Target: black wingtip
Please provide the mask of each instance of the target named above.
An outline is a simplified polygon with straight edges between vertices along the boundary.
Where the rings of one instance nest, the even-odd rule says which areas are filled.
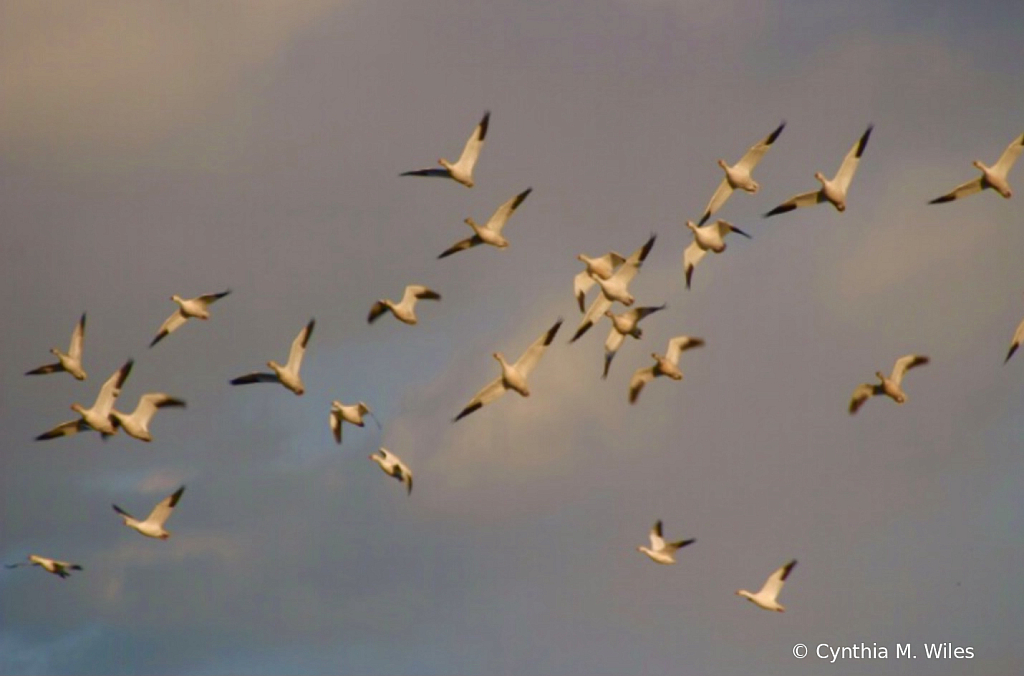
[[[685,272],[685,276],[686,288],[690,290],[692,275],[695,267],[691,265],[686,268]]]
[[[956,198],[952,195],[944,195],[929,201],[928,204],[937,204],[949,202],[954,200]]]
[[[786,121],[782,120],[780,124],[769,136],[766,141],[766,144],[771,145],[778,137],[786,126]]]
[[[569,343],[573,343],[581,337],[594,324],[591,322],[587,322],[579,328],[570,340]]]
[[[483,141],[486,137],[489,125],[490,114],[491,114],[489,110],[486,110],[484,115],[479,124],[481,128],[480,136],[480,140]]]
[[[452,422],[456,422],[465,417],[482,407],[482,403],[478,402],[474,404],[465,408],[454,418]]]
[[[793,560],[786,564],[781,580],[784,581],[786,580],[793,569],[797,565],[797,560],[793,558]]]
[[[555,323],[548,331],[546,335],[545,340],[543,344],[546,346],[550,345],[558,331],[563,322],[563,318],[559,317]]]
[[[182,485],[172,494],[170,503],[169,503],[171,507],[175,507],[182,495],[185,489],[185,485]]]
[[[1010,348],[1006,357],[1003,364],[1006,364],[1014,354],[1017,350],[1019,348],[1019,344],[1014,344]]]
[[[789,212],[795,209],[795,205],[783,204],[778,206],[763,214],[763,217],[766,218],[776,215]]]
[[[710,213],[705,213],[702,217],[698,222],[698,227],[703,226],[709,219],[711,215]]]
[[[855,156],[858,158],[860,158],[866,147],[867,143],[872,131],[874,126],[873,124],[869,124],[866,130],[863,134],[859,141],[857,150]]]

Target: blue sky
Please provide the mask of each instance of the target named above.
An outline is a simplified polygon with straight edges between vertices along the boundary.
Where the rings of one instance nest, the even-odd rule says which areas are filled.
[[[1020,132],[1021,7],[938,2],[912,9],[902,3],[574,2],[263,2],[175,5],[104,0],[87,4],[7,2],[0,15],[0,174],[3,361],[0,365],[0,557],[8,564],[35,553],[81,563],[85,569],[64,582],[35,569],[0,570],[0,671],[7,673],[900,673],[965,674],[1021,671],[1021,596],[1024,356],[1002,364],[1013,330],[1024,316],[1024,211],[990,191],[944,206],[925,202],[974,176],[973,158],[990,164]],[[632,252],[654,231],[659,238],[631,289],[641,304],[669,304],[645,322],[642,344],[627,341],[602,381],[604,323],[567,345],[580,317],[571,292],[577,253]],[[165,391],[189,403],[156,416],[153,443],[85,434],[41,443],[31,439],[65,419],[129,356],[137,360],[119,403],[128,408],[146,391]],[[759,194],[735,194],[718,214],[753,235],[700,262],[687,292],[681,262],[689,232],[722,177],[717,158],[733,162],[784,119],[788,126],[756,170]],[[497,371],[491,352],[516,356],[561,315],[566,323],[531,377],[529,399],[510,394],[453,425],[450,420]],[[947,642],[974,648],[974,660],[796,661],[794,643],[835,645]],[[832,173],[869,122],[876,125],[842,214],[825,205],[763,220],[760,214]],[[291,340],[310,317],[318,319],[303,368],[305,396],[269,384],[232,389],[227,380],[285,357]],[[485,109],[493,113],[474,188],[397,174],[455,156]],[[854,387],[911,351],[933,360],[906,378],[907,404],[873,399],[853,418],[845,410]],[[677,334],[700,335],[708,344],[682,356],[683,382],[653,381],[630,407],[628,377]],[[507,225],[508,249],[481,247],[438,261],[435,256],[526,186],[534,190]],[[418,307],[420,325],[364,321],[371,304],[415,282],[429,285],[444,299]],[[145,539],[121,525],[110,503],[141,513],[184,482],[168,542]],[[64,374],[24,378],[66,341],[81,312],[88,312],[83,384]],[[224,291],[209,322],[191,322],[150,350],[147,345],[180,296]],[[793,557],[800,560],[781,596],[787,613],[765,613],[735,595]],[[384,425],[347,430],[339,448],[326,425],[331,400],[368,402]],[[634,550],[659,517],[670,539],[698,538],[673,567],[658,566]],[[366,458],[381,444],[404,458],[417,479],[411,497]],[[1024,191],[1020,167],[1009,182]]]

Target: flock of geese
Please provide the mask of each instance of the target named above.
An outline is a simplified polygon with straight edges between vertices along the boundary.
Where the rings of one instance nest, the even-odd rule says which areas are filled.
[[[666,304],[637,306],[629,287],[657,240],[653,234],[627,257],[613,251],[597,256],[577,255],[585,268],[573,277],[573,293],[583,317],[569,342],[575,342],[605,316],[611,321],[606,343],[602,378],[606,378],[613,359],[628,338],[642,339],[641,320],[666,308]],[[121,430],[140,441],[151,441],[150,423],[159,409],[186,406],[185,401],[162,392],[145,393],[131,414],[114,409],[119,395],[134,363],[130,358],[104,382],[90,408],[73,402],[71,408],[80,417],[61,423],[36,438],[47,440],[93,430],[105,438]],[[717,160],[725,174],[699,220],[684,223],[694,237],[682,255],[685,286],[690,289],[694,269],[709,251],[719,255],[726,250],[725,237],[731,232],[749,238],[750,234],[721,219],[708,223],[737,189],[753,194],[761,189],[751,173],[786,128],[785,121],[752,147],[733,165]],[[564,320],[559,318],[512,363],[500,352],[493,353],[501,372],[480,389],[452,419],[456,423],[512,390],[525,398],[531,394],[527,380],[555,338]],[[874,128],[870,124],[845,156],[832,180],[818,172],[813,175],[822,187],[796,195],[763,214],[767,218],[828,201],[840,212],[846,211],[849,188]],[[293,339],[286,363],[265,362],[270,372],[252,372],[230,380],[232,386],[275,382],[299,396],[306,391],[299,371],[316,323],[312,318]],[[1007,178],[1024,145],[1024,133],[1013,140],[991,168],[975,160],[981,175],[932,200],[931,204],[952,202],[989,188],[1008,199],[1012,194]],[[651,353],[654,364],[636,369],[629,382],[628,401],[635,405],[644,386],[661,376],[678,381],[684,377],[678,363],[683,352],[705,345],[704,339],[683,334],[669,339],[664,354]],[[488,132],[490,115],[488,111],[476,126],[455,163],[439,158],[437,167],[405,172],[399,175],[448,178],[470,189],[475,185],[473,173]],[[466,217],[473,235],[454,244],[437,256],[442,259],[485,243],[502,249],[511,245],[502,233],[508,221],[533,190],[529,187],[503,203],[483,226]],[[877,371],[878,383],[864,383],[854,388],[848,411],[853,415],[872,396],[885,395],[901,405],[908,398],[901,385],[908,370],[929,363],[927,355],[909,354],[897,359],[889,376]],[[209,320],[210,306],[231,293],[227,290],[188,299],[170,296],[179,308],[164,321],[150,344],[151,349],[192,319]],[[383,298],[372,305],[366,320],[371,324],[388,312],[404,324],[417,325],[416,305],[419,300],[442,300],[439,293],[423,285],[409,284],[398,302]],[[171,536],[164,526],[184,493],[183,485],[153,508],[146,518],[140,521],[115,504],[113,508],[126,526],[147,537],[165,540]],[[29,371],[26,376],[65,372],[81,381],[87,379],[82,360],[87,315],[83,314],[74,328],[68,353],[51,349],[58,361]],[[341,444],[343,423],[363,427],[368,416],[381,428],[381,424],[365,401],[348,405],[332,400],[328,422],[336,443]],[[777,597],[797,562],[793,559],[773,572],[756,594],[743,589],[736,592],[763,609],[783,612]],[[675,564],[677,551],[695,542],[695,538],[666,543],[659,519],[649,533],[650,544],[636,549],[661,565]],[[383,447],[369,457],[388,475],[403,483],[409,495],[414,481],[410,468],[394,453]],[[26,562],[7,564],[8,568],[33,565],[65,579],[82,565],[32,554]],[[1024,340],[1024,320],[1017,328],[1004,362],[1008,362]],[[596,286],[597,294],[587,308],[586,297]],[[627,309],[619,313],[612,312],[616,303]]]

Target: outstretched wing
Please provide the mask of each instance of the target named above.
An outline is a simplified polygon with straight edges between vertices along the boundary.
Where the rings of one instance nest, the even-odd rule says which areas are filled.
[[[749,172],[759,163],[763,156],[775,141],[786,126],[786,122],[782,121],[779,126],[763,139],[748,149],[748,150],[735,166],[743,168]]]
[[[897,359],[894,365],[891,378],[897,385],[899,385],[907,371],[912,368],[929,363],[929,359],[927,356],[910,354]]]
[[[231,289],[228,289],[223,292],[211,294],[205,294],[197,297],[196,300],[197,300],[208,306],[209,305],[231,293]]]
[[[268,373],[254,372],[233,379],[229,381],[231,385],[240,385],[264,382],[270,382],[279,383],[280,381],[277,375],[273,373]]]
[[[1013,337],[1009,350],[1005,359],[1004,364],[1010,359],[1024,341],[1024,320],[1018,326]]]
[[[471,173],[477,161],[487,133],[489,122],[490,112],[486,111],[483,117],[476,127],[467,141],[459,158],[456,163],[467,173]]]
[[[653,366],[641,368],[634,372],[629,385],[629,403],[635,404],[643,387],[649,382],[655,378],[655,370]]]
[[[1021,134],[1008,145],[992,168],[993,171],[1005,177],[1013,166],[1024,148],[1024,134]]]
[[[718,211],[731,195],[734,189],[729,183],[727,178],[723,178],[708,204],[700,220],[697,225],[703,225],[712,215]]]
[[[649,536],[652,550],[660,550],[664,548],[665,544],[663,537],[663,525],[662,520],[658,519],[655,523],[649,533]]]
[[[880,384],[865,383],[858,386],[853,392],[849,406],[849,412],[851,415],[856,413],[866,400],[873,396],[880,395],[885,391]]]
[[[705,345],[705,341],[703,339],[684,335],[675,337],[669,340],[666,350],[665,358],[673,364],[678,364],[679,357],[683,351]]]
[[[590,329],[611,306],[613,302],[602,293],[596,297],[587,311],[577,330],[569,342],[574,342]]]
[[[315,326],[315,318],[312,318],[307,324],[299,333],[293,341],[290,350],[286,368],[291,371],[298,372],[307,346],[311,335]]]
[[[180,309],[178,309],[164,321],[159,329],[157,334],[149,345],[150,349],[168,335],[173,332],[186,323],[188,319]]]
[[[500,233],[508,219],[532,191],[532,187],[530,187],[503,203],[495,212],[484,227],[496,233]]]
[[[507,391],[500,376],[491,381],[480,390],[453,420],[455,422],[474,412],[483,406],[494,401]]]
[[[773,572],[768,578],[758,595],[765,595],[773,599],[777,599],[785,581],[796,564],[798,562],[794,559]]]
[[[788,212],[802,207],[811,206],[822,202],[826,200],[822,191],[820,189],[815,191],[799,194],[786,201],[764,214],[766,218],[771,216]]]
[[[113,504],[112,507],[114,511],[121,515],[129,518],[134,519],[132,515],[115,504]]]
[[[835,182],[841,191],[845,194],[848,189],[873,129],[873,125],[869,125],[858,141],[850,150],[845,157],[834,179]]]
[[[480,236],[474,233],[472,236],[459,241],[438,255],[438,260],[449,256],[453,254],[479,245],[483,243],[483,241]]]
[[[133,360],[129,359],[120,369],[110,376],[101,388],[93,407],[96,413],[103,416],[108,415],[114,403],[115,399],[119,396],[121,389],[133,366]]]
[[[145,521],[147,521],[162,526],[167,520],[180,499],[185,489],[183,484],[179,489],[156,505]]]
[[[86,321],[86,313],[83,313],[75,327],[72,334],[68,355],[72,360],[80,362],[82,357],[85,331]]]
[[[512,367],[521,374],[523,378],[526,378],[536,365],[547,347],[551,344],[563,321],[561,317],[543,334],[535,340],[519,358]]]
[[[46,440],[64,436],[69,436],[85,430],[89,428],[87,423],[83,419],[79,419],[68,421],[61,424],[44,433],[37,436],[34,440]]]
[[[698,245],[695,240],[684,250],[683,261],[685,278],[687,289],[690,288],[692,277],[695,267],[703,258],[707,252]]]
[[[977,177],[958,186],[951,191],[930,201],[929,204],[937,204],[949,202],[981,191],[984,187],[983,177]]]

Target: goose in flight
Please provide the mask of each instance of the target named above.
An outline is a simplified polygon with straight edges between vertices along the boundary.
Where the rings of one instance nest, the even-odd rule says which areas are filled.
[[[82,366],[82,356],[86,319],[87,314],[83,313],[73,331],[68,353],[64,353],[57,348],[51,348],[50,352],[57,357],[59,362],[42,366],[27,372],[25,375],[38,375],[66,371],[79,381],[86,380],[86,374]]]
[[[77,402],[71,405],[71,409],[81,415],[79,419],[65,422],[36,437],[36,440],[46,440],[58,437],[72,435],[90,428],[94,429],[105,436],[115,434],[117,429],[111,414],[114,402],[119,395],[122,387],[132,368],[133,360],[129,359],[122,367],[112,374],[102,386],[92,407],[87,409]]]
[[[599,257],[591,258],[581,253],[576,258],[585,264],[586,269],[577,274],[574,279],[574,294],[577,299],[579,307],[581,313],[585,312],[585,293],[596,283],[595,278],[599,277],[605,280],[609,279],[614,273],[626,260],[621,254],[613,251]]]
[[[137,520],[116,504],[112,505],[114,511],[122,516],[124,525],[132,528],[144,536],[163,540],[167,540],[172,534],[163,527],[185,490],[184,484],[173,493],[156,505],[146,519],[142,521]]]
[[[458,242],[440,254],[438,260],[453,254],[485,243],[502,249],[508,247],[509,241],[502,235],[502,231],[508,219],[532,191],[532,187],[527,189],[500,205],[484,226],[480,226],[471,218],[466,218],[464,222],[472,228],[475,234]]]
[[[907,397],[901,386],[902,379],[909,369],[929,363],[929,357],[921,355],[908,354],[896,360],[891,375],[887,378],[881,371],[876,371],[876,377],[880,380],[879,384],[864,383],[858,386],[853,393],[849,406],[849,411],[851,415],[856,413],[866,400],[873,396],[880,395],[885,395],[891,398],[899,404],[905,403]]]
[[[207,307],[217,300],[231,293],[229,289],[221,293],[207,294],[189,299],[184,299],[175,293],[170,299],[179,305],[179,309],[169,316],[163,323],[149,346],[151,348],[165,337],[185,324],[189,318],[195,318],[207,320],[211,317]]]
[[[752,194],[758,192],[760,185],[751,177],[751,172],[787,125],[784,120],[777,128],[766,137],[748,149],[742,158],[732,167],[728,166],[724,159],[719,159],[718,164],[725,171],[725,176],[708,204],[698,224],[702,227],[713,214],[719,210],[735,189],[741,189]]]
[[[369,312],[367,320],[371,324],[379,318],[384,312],[389,311],[399,320],[406,324],[413,325],[417,324],[418,320],[415,313],[415,304],[419,299],[441,300],[441,295],[423,285],[408,285],[399,304],[387,299],[381,299],[374,303]]]
[[[675,552],[679,549],[695,542],[693,538],[670,543],[666,543],[663,538],[662,527],[662,521],[659,519],[652,528],[649,534],[651,544],[649,548],[644,546],[638,546],[636,550],[643,553],[657,563],[665,565],[676,564]]]
[[[28,556],[29,563],[4,564],[6,568],[11,569],[26,566],[39,566],[48,572],[58,576],[63,579],[67,578],[72,570],[79,571],[83,570],[82,566],[64,561],[48,558],[33,554]]]
[[[369,415],[375,422],[380,430],[381,428],[380,423],[367,405],[363,402],[351,405],[344,405],[339,401],[335,400],[332,403],[329,419],[329,424],[335,439],[338,444],[342,444],[342,423],[347,422],[362,427],[364,426],[364,416]]]
[[[725,236],[731,231],[750,239],[750,235],[726,221],[720,219],[713,223],[699,227],[690,220],[686,221],[686,226],[693,232],[694,240],[684,251],[683,260],[685,277],[687,289],[689,290],[694,269],[709,250],[717,254],[722,252],[726,249]]]
[[[634,372],[630,382],[629,391],[629,400],[631,404],[635,404],[641,391],[646,384],[659,376],[666,376],[674,380],[682,380],[683,375],[677,364],[682,352],[689,349],[703,346],[706,342],[702,339],[683,335],[675,337],[669,340],[665,356],[654,353],[650,354],[656,363],[649,367],[641,368]]]
[[[263,382],[278,382],[297,395],[302,395],[305,390],[299,373],[306,348],[315,324],[315,317],[301,330],[294,340],[291,346],[287,363],[283,366],[274,361],[268,361],[267,366],[272,369],[274,373],[266,373],[256,372],[238,377],[229,382],[233,385],[240,385]]]
[[[610,319],[612,326],[605,343],[605,360],[602,378],[606,380],[611,362],[627,335],[639,340],[642,336],[642,330],[639,326],[639,322],[646,317],[665,308],[666,304],[658,306],[649,306],[637,307],[615,316],[609,309],[604,314]]]
[[[794,559],[776,570],[770,575],[760,590],[756,593],[752,593],[746,590],[737,590],[735,594],[746,598],[763,609],[781,612],[785,612],[785,607],[776,601],[785,581],[798,561]]]
[[[378,451],[380,455],[373,454],[368,457],[378,464],[385,473],[404,483],[407,489],[407,495],[411,494],[413,483],[413,477],[411,472],[407,466],[394,454],[385,448],[381,446]]]
[[[496,352],[492,355],[501,365],[501,374],[482,388],[453,420],[455,422],[497,399],[510,388],[525,397],[530,395],[527,383],[527,378],[539,361],[546,348],[551,344],[563,321],[560,317],[555,324],[533,342],[514,364],[508,364],[501,352]]]
[[[442,168],[430,168],[403,172],[400,176],[429,176],[449,178],[470,188],[474,186],[472,173],[485,139],[489,123],[490,112],[487,111],[467,141],[460,157],[454,164],[443,158],[439,159],[438,163]]]
[[[114,421],[115,427],[121,427],[130,436],[146,442],[152,441],[152,435],[148,429],[148,425],[158,409],[166,407],[186,407],[186,402],[163,393],[148,393],[141,396],[134,412],[129,415],[112,409],[110,413]]]
[[[1009,350],[1003,364],[1006,364],[1013,355],[1024,341],[1024,320],[1018,326],[1014,334]]]
[[[846,208],[846,201],[848,189],[874,126],[870,124],[867,129],[846,155],[835,176],[831,181],[825,178],[821,172],[815,173],[815,177],[823,186],[818,190],[800,194],[793,197],[766,213],[765,217],[788,212],[801,207],[810,206],[827,201],[832,203],[838,211],[843,212]]]
[[[656,239],[656,235],[652,234],[646,243],[630,255],[609,278],[603,279],[598,276],[591,278],[600,286],[601,293],[597,296],[588,309],[576,332],[569,342],[575,342],[598,321],[611,306],[613,302],[617,301],[628,307],[634,303],[634,297],[628,292],[628,286],[639,270],[650,251]]]
[[[991,167],[987,167],[978,160],[973,161],[973,165],[982,172],[982,176],[962,184],[946,194],[931,200],[928,204],[935,204],[949,202],[981,191],[988,188],[993,189],[1003,197],[1009,199],[1013,194],[1008,182],[1008,174],[1024,148],[1024,134],[1021,134],[1009,144],[995,164]]]

